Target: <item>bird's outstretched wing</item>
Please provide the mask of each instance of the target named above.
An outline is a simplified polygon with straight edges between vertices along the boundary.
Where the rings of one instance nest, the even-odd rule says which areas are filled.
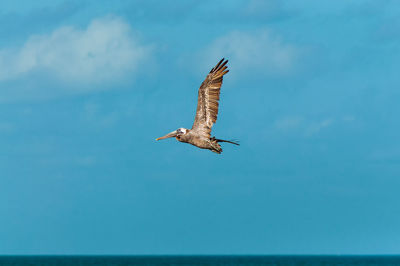
[[[210,137],[211,129],[213,125],[217,119],[220,94],[220,90],[222,83],[224,75],[229,72],[226,65],[228,61],[223,58],[209,73],[201,85],[199,89],[198,96],[198,102],[196,114],[192,130],[205,137]]]

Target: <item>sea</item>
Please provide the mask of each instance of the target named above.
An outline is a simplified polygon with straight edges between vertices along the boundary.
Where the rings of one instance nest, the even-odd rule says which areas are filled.
[[[400,266],[400,256],[288,256],[283,256],[0,256],[0,266],[15,266],[19,265],[38,266],[65,266],[76,265],[89,266],[93,265],[100,266],[104,265],[117,266],[127,265],[148,266],[172,266],[177,265],[181,266],[185,265],[200,266],[216,265],[219,266],[244,266],[249,265],[253,266],[264,265],[275,265],[279,266],[288,265],[314,266],[327,265],[338,265],[342,266],[353,265],[389,265]]]

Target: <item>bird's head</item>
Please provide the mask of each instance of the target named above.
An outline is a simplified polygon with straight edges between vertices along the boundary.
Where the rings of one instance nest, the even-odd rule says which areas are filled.
[[[180,136],[182,136],[188,133],[189,131],[189,129],[183,128],[178,128],[178,129],[174,131],[169,133],[166,135],[162,137],[160,137],[156,139],[157,141],[160,140],[168,138],[175,137],[179,140]]]

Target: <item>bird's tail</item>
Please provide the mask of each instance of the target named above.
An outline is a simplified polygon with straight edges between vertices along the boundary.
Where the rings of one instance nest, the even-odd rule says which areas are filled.
[[[216,139],[214,136],[213,139],[217,142],[223,142],[230,143],[236,145],[240,145],[238,141],[236,140],[228,140]]]

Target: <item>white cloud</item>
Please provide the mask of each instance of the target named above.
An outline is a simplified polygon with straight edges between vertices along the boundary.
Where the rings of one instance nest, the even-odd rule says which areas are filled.
[[[106,82],[112,82],[135,73],[143,62],[150,54],[150,47],[139,43],[138,39],[129,25],[121,19],[117,17],[108,16],[108,17],[93,20],[85,29],[68,26],[61,27],[48,34],[30,36],[26,42],[20,47],[15,49],[0,49],[0,81],[9,81],[16,80],[35,72],[44,72],[54,79],[64,82],[83,84],[102,84]]]
[[[321,119],[317,120],[299,116],[286,116],[279,119],[275,122],[274,127],[280,132],[290,132],[296,134],[300,133],[306,137],[310,137],[318,133],[322,130],[329,127],[334,123],[334,119],[330,118]]]
[[[287,130],[297,128],[299,127],[304,119],[302,117],[298,116],[292,116],[288,117],[284,117],[280,119],[275,122],[275,127],[280,130]]]
[[[214,61],[219,58],[226,57],[236,64],[231,67],[239,71],[244,70],[247,74],[249,70],[257,74],[285,74],[292,71],[300,54],[300,50],[293,45],[286,43],[278,36],[265,29],[260,31],[251,32],[235,31],[230,33],[215,40],[206,50],[201,56],[207,60],[207,64]]]
[[[307,136],[311,136],[318,133],[319,132],[323,129],[328,127],[333,123],[333,119],[328,118],[330,119],[326,119],[316,122],[314,122],[309,125],[308,126],[305,131],[305,135]]]
[[[357,118],[353,115],[347,115],[342,117],[343,121],[348,122],[354,122],[356,119]]]

